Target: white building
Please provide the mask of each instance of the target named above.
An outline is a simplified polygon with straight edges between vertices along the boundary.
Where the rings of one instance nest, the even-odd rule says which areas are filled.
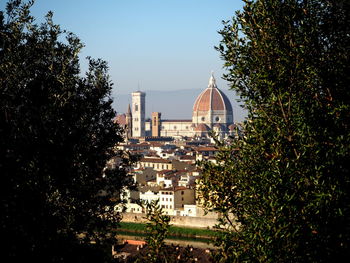
[[[140,194],[140,200],[146,202],[151,203],[153,201],[159,200],[160,193],[159,192],[157,189],[147,189],[147,190],[143,192],[141,189]]]
[[[140,91],[137,91],[132,93],[132,137],[145,137],[145,93],[144,93]]]

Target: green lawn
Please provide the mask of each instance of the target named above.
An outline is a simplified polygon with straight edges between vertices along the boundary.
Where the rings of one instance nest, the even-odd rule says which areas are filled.
[[[200,237],[211,238],[218,234],[217,233],[217,232],[208,229],[190,228],[174,226],[171,226],[169,230],[169,235],[172,236],[196,237]],[[141,233],[146,231],[146,224],[139,223],[121,222],[120,225],[120,230],[123,231],[128,231],[132,232]]]

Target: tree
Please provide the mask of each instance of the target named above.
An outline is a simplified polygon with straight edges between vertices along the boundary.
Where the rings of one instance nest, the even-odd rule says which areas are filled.
[[[150,203],[145,203],[141,205],[145,208],[146,214],[145,218],[149,221],[146,225],[146,229],[147,235],[145,240],[148,247],[147,254],[142,257],[142,262],[156,263],[159,262],[167,262],[166,246],[164,241],[168,234],[170,225],[170,217],[163,214],[163,210],[159,205],[159,201],[153,201]]]
[[[217,242],[219,249],[216,262],[340,262],[349,256],[350,222],[349,186],[350,182],[349,164],[350,136],[349,132],[350,114],[350,93],[349,89],[350,71],[350,5],[349,1],[313,0],[262,0],[246,1],[242,11],[238,11],[232,21],[224,22],[224,27],[220,32],[222,40],[218,48],[228,73],[223,77],[229,81],[231,88],[238,93],[249,113],[245,126],[244,136],[229,145],[220,144],[220,152],[217,157],[218,165],[209,163],[203,164],[204,175],[200,187],[207,208],[222,213],[220,224],[224,234]]]
[[[154,200],[150,202],[141,202],[140,205],[145,209],[146,213],[145,219],[149,222],[146,223],[146,236],[145,240],[147,245],[146,249],[139,254],[134,257],[130,257],[130,262],[160,263],[191,263],[196,262],[191,252],[191,247],[188,246],[180,248],[179,246],[175,247],[174,245],[166,245],[165,240],[169,234],[170,222],[170,217],[164,214],[163,210],[159,204],[159,200]]]
[[[59,26],[53,23],[51,11],[47,14],[46,21],[40,25],[35,24],[30,12],[33,1],[24,3],[19,0],[12,0],[7,3],[6,12],[0,12],[0,163],[1,185],[1,235],[4,240],[2,258],[12,262],[21,259],[43,261],[84,262],[109,260],[111,249],[107,245],[114,240],[112,229],[116,228],[120,215],[114,209],[122,187],[129,184],[127,175],[128,158],[115,149],[116,144],[122,141],[122,129],[113,120],[115,113],[111,106],[112,101],[110,96],[112,85],[107,74],[106,62],[89,58],[89,68],[85,76],[80,76],[79,60],[78,55],[83,46],[74,34],[61,30]],[[120,161],[116,169],[106,169],[106,162],[114,158]],[[108,253],[101,252],[100,247],[107,247]]]

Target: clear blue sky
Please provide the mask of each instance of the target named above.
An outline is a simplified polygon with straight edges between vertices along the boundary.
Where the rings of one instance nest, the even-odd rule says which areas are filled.
[[[217,80],[218,87],[224,90],[228,90],[227,85],[221,78],[223,71],[222,67],[223,63],[214,47],[220,42],[220,35],[216,32],[222,28],[221,20],[230,20],[237,9],[242,9],[242,0],[36,0],[32,12],[39,23],[49,10],[54,11],[54,22],[60,24],[62,28],[75,33],[85,45],[81,57],[91,56],[95,58],[101,58],[107,61],[110,69],[109,73],[114,84],[113,95],[124,94],[140,89],[144,91],[151,90],[203,89],[207,86],[210,73],[213,70]],[[0,0],[2,10],[6,0]],[[86,70],[86,63],[82,62],[82,69]]]

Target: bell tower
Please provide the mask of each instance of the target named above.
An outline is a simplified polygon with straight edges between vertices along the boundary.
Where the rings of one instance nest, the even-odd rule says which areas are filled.
[[[130,107],[130,104],[128,104],[128,107],[126,115],[126,138],[128,139],[132,138],[132,115]]]
[[[161,131],[161,113],[159,112],[152,112],[152,129],[151,127],[152,132],[152,136],[155,137],[160,137]]]
[[[145,93],[140,91],[137,91],[132,93],[132,136],[135,137],[145,137]]]

